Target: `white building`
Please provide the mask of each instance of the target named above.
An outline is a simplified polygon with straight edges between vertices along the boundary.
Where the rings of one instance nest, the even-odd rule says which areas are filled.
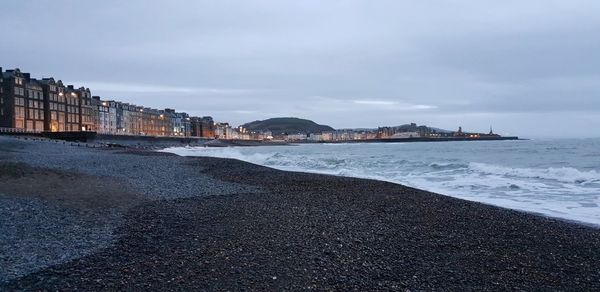
[[[417,132],[398,132],[400,133],[396,133],[389,137],[390,138],[402,139],[413,138],[419,138],[420,136],[421,135]]]
[[[299,134],[288,134],[287,139],[287,140],[294,141],[305,140],[307,139],[307,135],[302,133],[297,133]]]
[[[308,140],[315,141],[323,141],[323,136],[324,135],[320,134],[311,133],[308,139]]]

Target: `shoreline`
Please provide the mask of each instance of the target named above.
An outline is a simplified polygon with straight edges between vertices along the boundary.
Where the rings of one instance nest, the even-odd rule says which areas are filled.
[[[270,168],[271,169],[281,171],[324,175],[340,177],[373,180],[396,184],[402,187],[411,188],[421,191],[433,193],[438,195],[466,201],[473,202],[504,209],[510,210],[561,221],[573,224],[577,224],[593,228],[600,229],[600,223],[589,222],[571,218],[555,216],[538,211],[532,210],[513,208],[500,205],[484,201],[472,200],[452,195],[446,194],[442,192],[429,190],[422,188],[413,186],[409,186],[399,182],[381,177],[353,176],[308,169],[287,169],[283,168],[281,169],[271,166],[262,165],[257,163],[236,158],[209,156],[193,156],[180,155],[176,153],[164,150],[171,148],[178,148],[176,147],[169,147],[165,148],[152,150],[159,152],[173,154],[182,157],[201,157],[225,159],[230,159],[252,164],[257,166]],[[305,143],[309,145],[314,143]],[[319,145],[323,143],[315,143]],[[294,146],[293,144],[287,146]],[[304,143],[298,143],[301,144],[306,144]]]
[[[586,227],[600,230],[600,224],[599,224],[561,217],[553,216],[539,212],[528,210],[519,209],[501,206],[486,202],[480,201],[470,200],[458,197],[416,187],[412,187],[398,182],[381,178],[352,176],[347,176],[331,173],[307,170],[290,170],[280,169],[234,158],[227,158],[207,156],[183,156],[176,154],[175,155],[182,157],[197,157],[233,160],[238,162],[245,163],[260,167],[265,167],[272,170],[293,173],[320,175],[342,178],[377,181],[383,183],[390,183],[400,187],[414,190],[414,191],[430,193],[436,195],[450,198],[466,202],[481,204],[487,206],[521,213],[527,215],[531,215],[570,224],[580,225]],[[158,150],[154,150],[154,151],[173,154],[174,153]]]
[[[0,210],[0,218],[4,223],[0,243],[10,243],[0,259],[0,290],[144,289],[161,290],[185,289],[234,290],[242,288],[268,290],[297,289],[452,289],[600,289],[597,263],[600,259],[600,229],[584,225],[441,195],[384,181],[278,170],[233,159],[189,157],[137,149],[90,149],[39,141],[25,141],[0,137],[1,163],[0,197],[4,205],[14,204],[14,208]],[[88,204],[88,199],[75,200],[65,195],[72,179],[81,180],[80,192],[100,200],[100,195],[111,195],[110,205]],[[9,189],[25,181],[35,182],[30,189]],[[95,194],[91,191],[96,182],[109,189]],[[46,260],[65,252],[71,256]],[[28,268],[19,263],[27,261],[35,263]],[[23,215],[30,219],[23,224]]]

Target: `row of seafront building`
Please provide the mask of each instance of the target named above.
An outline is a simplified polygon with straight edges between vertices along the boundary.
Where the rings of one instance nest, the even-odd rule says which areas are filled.
[[[280,135],[274,135],[275,139],[300,142],[304,141],[309,142],[332,142],[355,141],[381,140],[392,139],[406,139],[421,138],[434,139],[438,138],[442,139],[447,138],[470,138],[474,139],[481,138],[496,138],[501,136],[494,133],[490,127],[490,133],[473,133],[463,132],[462,127],[455,131],[436,130],[423,125],[419,126],[414,123],[393,127],[381,127],[374,129],[340,129],[332,131],[326,131],[319,133],[299,133]]]
[[[185,137],[191,136],[196,137],[249,140],[273,140],[319,142],[353,141],[360,140],[419,138],[473,137],[497,137],[490,128],[490,134],[463,133],[461,128],[457,132],[437,131],[429,127],[412,124],[394,127],[380,127],[376,129],[350,129],[310,133],[273,133],[269,131],[259,132],[250,132],[242,127],[233,128],[227,123],[215,123],[210,116],[196,117],[170,109],[160,110],[113,100],[104,100],[97,96],[93,96],[89,88],[80,87],[76,88],[72,85],[64,85],[62,81],[51,78],[36,79],[18,69],[3,71],[0,66],[0,131],[32,132],[58,132],[91,131],[101,134],[120,135],[164,136]]]
[[[215,131],[215,137],[223,139],[258,140],[271,140],[305,142],[331,142],[348,141],[367,140],[384,139],[421,138],[426,137],[430,138],[456,136],[455,132],[437,132],[425,126],[418,126],[414,123],[407,125],[395,127],[381,127],[374,129],[343,129],[313,133],[274,133],[270,131],[258,132],[251,132],[241,127],[233,128],[227,123],[218,123],[214,125]]]
[[[5,131],[28,132],[34,133],[46,131],[52,132],[93,131],[101,134],[126,135],[215,137],[215,126],[211,117],[192,117],[185,113],[169,109],[160,110],[113,100],[103,100],[98,96],[93,96],[89,88],[80,87],[76,88],[72,85],[64,85],[62,81],[51,78],[36,79],[18,69],[3,71],[0,66],[0,130]]]

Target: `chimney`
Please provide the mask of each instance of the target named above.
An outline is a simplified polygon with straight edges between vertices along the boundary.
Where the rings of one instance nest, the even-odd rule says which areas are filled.
[[[30,73],[23,73],[23,77],[24,76],[26,80],[30,80],[31,76],[30,78]]]

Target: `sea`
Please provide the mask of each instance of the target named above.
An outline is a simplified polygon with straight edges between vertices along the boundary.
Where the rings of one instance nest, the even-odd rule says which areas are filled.
[[[165,151],[184,156],[205,156],[237,159],[282,170],[320,173],[383,180],[463,199],[579,222],[600,227],[600,139],[534,139],[535,140],[395,143],[301,144],[290,146],[233,147],[221,148],[191,147],[170,148]]]

